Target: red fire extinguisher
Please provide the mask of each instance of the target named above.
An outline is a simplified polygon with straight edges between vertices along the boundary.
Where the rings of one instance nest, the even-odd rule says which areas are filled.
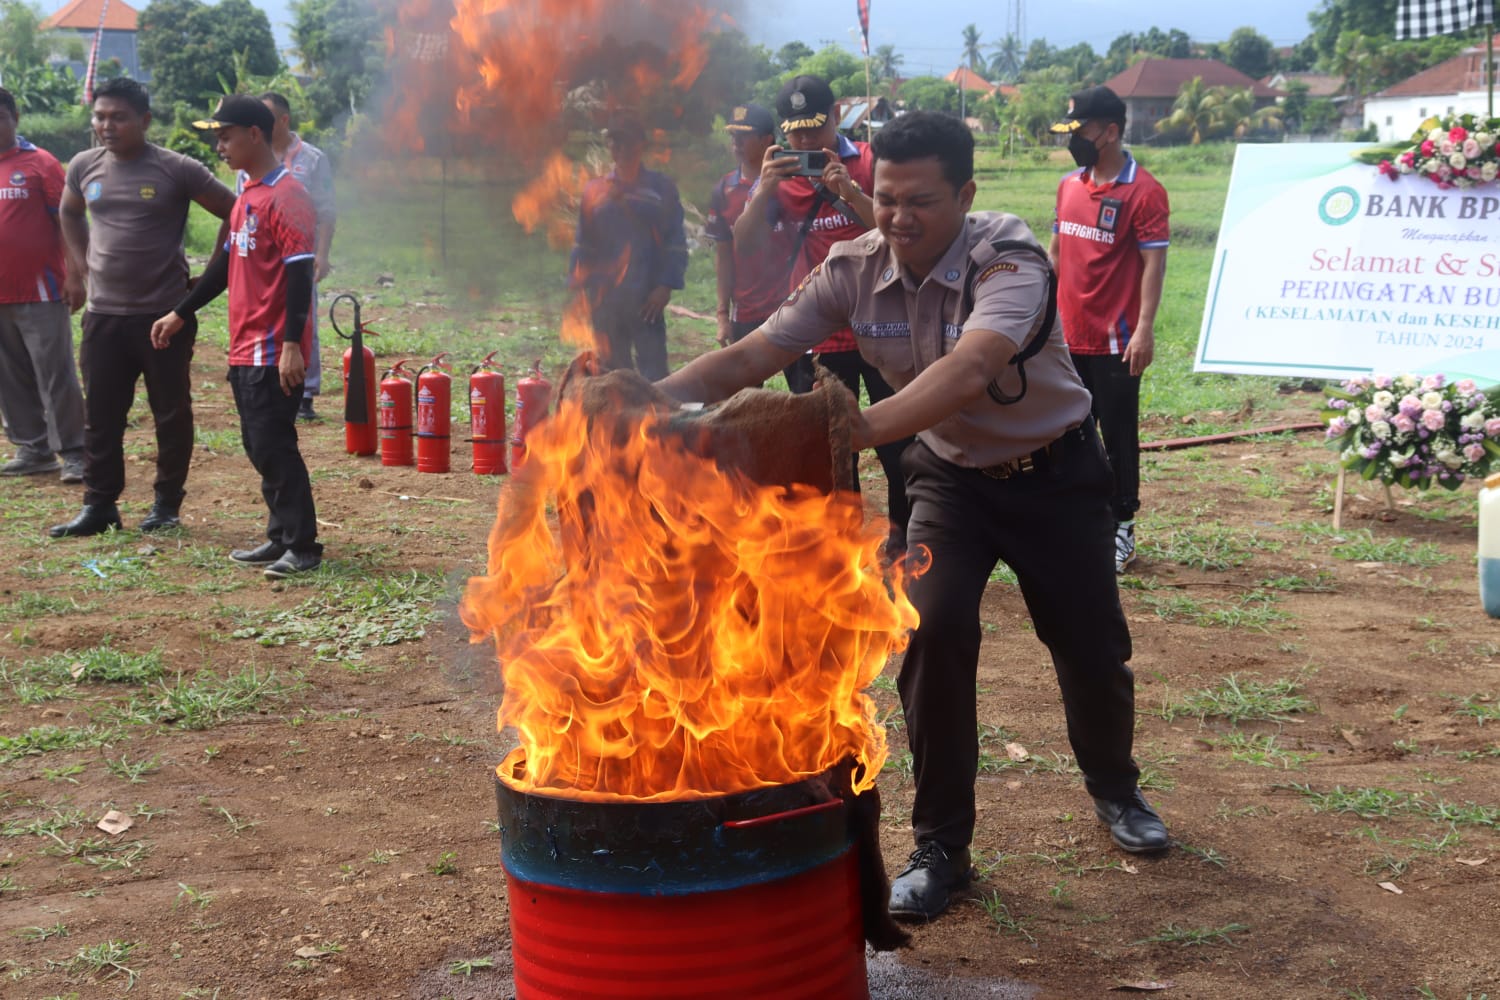
[[[504,379],[502,374],[489,369],[496,352],[491,352],[471,372],[469,383],[469,402],[473,451],[473,472],[483,475],[503,474],[507,471],[505,455],[506,433]]]
[[[531,372],[519,379],[516,385],[516,405],[514,435],[511,441],[511,471],[519,470],[526,459],[527,449],[525,441],[528,432],[545,418],[550,403],[551,383],[544,377],[539,360],[534,363]]]
[[[383,466],[409,466],[413,464],[412,425],[413,417],[413,386],[402,360],[386,373],[379,386],[378,407],[378,422],[381,462]]]
[[[337,335],[351,341],[351,347],[344,352],[342,364],[344,386],[346,451],[350,454],[364,456],[375,455],[377,442],[375,356],[373,351],[364,345],[364,336],[376,336],[375,332],[362,324],[359,299],[348,292],[336,297],[330,307],[329,317]],[[352,333],[345,333],[338,325],[335,313],[340,300],[347,300],[353,305],[354,325]],[[351,379],[351,370],[357,359],[359,368]]]
[[[448,355],[444,351],[418,371],[416,405],[417,443],[417,472],[446,473],[450,471],[451,403],[451,379],[448,366],[441,362]]]

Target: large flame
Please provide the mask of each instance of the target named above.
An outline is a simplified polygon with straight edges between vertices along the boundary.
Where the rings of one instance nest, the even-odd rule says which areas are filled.
[[[496,638],[505,686],[499,725],[516,729],[520,743],[498,770],[512,784],[565,797],[663,799],[717,795],[805,779],[852,757],[862,766],[861,788],[872,785],[886,758],[886,738],[866,689],[916,624],[916,613],[879,560],[884,531],[865,523],[857,496],[757,485],[688,451],[659,416],[627,421],[591,420],[566,398],[555,415],[530,433],[528,463],[502,497],[502,515],[490,537],[489,576],[472,580],[461,611],[468,626]]]

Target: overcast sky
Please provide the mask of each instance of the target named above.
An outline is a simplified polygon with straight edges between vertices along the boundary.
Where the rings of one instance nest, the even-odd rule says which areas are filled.
[[[1222,41],[1237,27],[1248,23],[1278,45],[1294,45],[1310,32],[1306,14],[1320,6],[1320,0],[1264,0],[1244,6],[1207,0],[1156,0],[1148,5],[1109,0],[1029,0],[1025,5],[1024,39],[1044,38],[1058,48],[1085,41],[1101,52],[1123,32],[1178,28],[1200,41]],[[1016,0],[871,0],[871,45],[893,44],[905,60],[904,73],[948,72],[958,64],[963,26],[973,22],[980,28],[982,45],[999,42],[1006,34]],[[744,0],[741,5],[743,26],[752,39],[775,50],[790,40],[800,40],[816,48],[832,41],[857,50],[857,0]],[[290,0],[252,0],[266,10],[280,47],[290,46]],[[67,0],[41,0],[47,13],[58,9]],[[129,0],[139,10],[148,0]]]

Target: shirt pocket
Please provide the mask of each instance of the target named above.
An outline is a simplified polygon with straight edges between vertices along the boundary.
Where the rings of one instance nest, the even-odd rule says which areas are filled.
[[[910,335],[888,336],[872,336],[856,334],[856,342],[864,358],[884,373],[889,373],[903,383],[914,377],[916,365]]]

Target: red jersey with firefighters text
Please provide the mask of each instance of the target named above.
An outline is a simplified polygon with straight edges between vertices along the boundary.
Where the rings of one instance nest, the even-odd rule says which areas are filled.
[[[287,306],[287,263],[314,259],[315,249],[316,212],[310,195],[283,166],[279,165],[258,181],[249,181],[231,210],[229,239],[225,247],[229,255],[228,285],[230,345],[228,362],[232,366],[277,366],[281,345],[285,342]],[[299,344],[305,361],[310,357],[311,335],[306,328]]]
[[[731,319],[738,323],[758,323],[771,315],[787,297],[788,258],[791,248],[783,234],[773,233],[773,238],[758,253],[746,254],[735,248]],[[739,167],[723,176],[712,194],[705,229],[705,236],[716,243],[733,242],[733,225],[744,212],[756,179],[755,175],[746,176]]]
[[[60,301],[65,273],[62,237],[57,219],[64,177],[60,164],[51,154],[18,137],[17,145],[0,155],[0,305]]]
[[[771,209],[771,223],[778,242],[783,241],[790,249],[811,214],[811,222],[789,276],[786,292],[794,290],[813,269],[824,261],[835,243],[856,238],[870,229],[862,223],[850,218],[833,203],[819,199],[815,187],[816,178],[793,177],[783,181],[777,186],[777,198]],[[873,190],[874,159],[869,145],[839,136],[836,152],[845,165],[851,178],[867,194]],[[814,353],[833,353],[858,349],[852,331],[846,328],[833,334],[815,348]],[[813,215],[815,200],[819,205]]]
[[[1169,244],[1169,200],[1163,187],[1126,152],[1124,167],[1114,181],[1095,185],[1086,168],[1067,174],[1059,184],[1053,230],[1057,240],[1058,278],[1058,308],[1067,344],[1072,353],[1091,355],[1122,355],[1139,317],[1141,305],[1142,250],[1165,249]]]

